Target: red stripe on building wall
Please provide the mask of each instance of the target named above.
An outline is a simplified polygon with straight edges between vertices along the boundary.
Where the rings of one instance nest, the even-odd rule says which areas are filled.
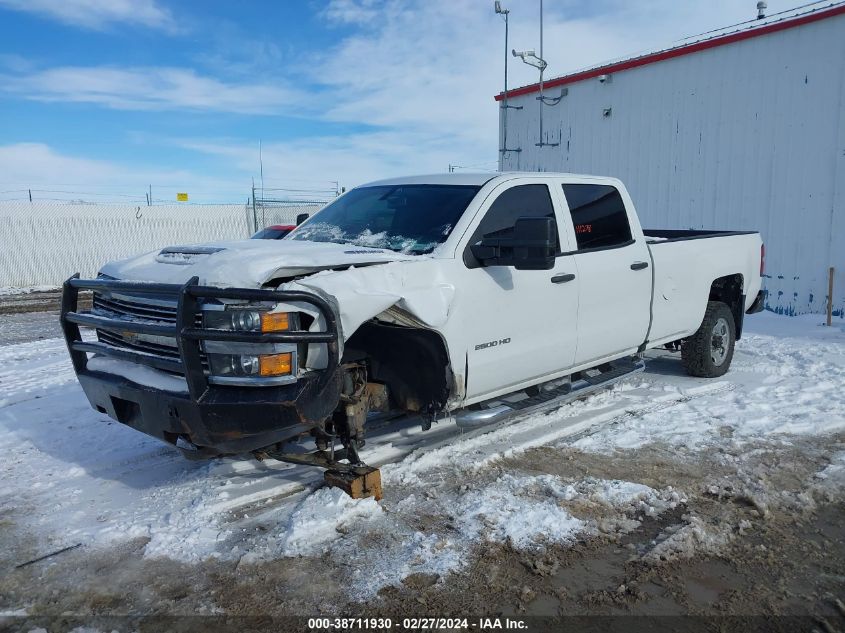
[[[784,21],[720,37],[603,66],[550,80],[544,82],[544,89],[557,87],[596,77],[603,74],[610,74],[674,58],[788,29],[836,16],[845,13],[845,5]],[[539,92],[539,84],[533,84],[508,91],[508,98]],[[500,93],[494,97],[497,102],[504,98],[504,94]]]

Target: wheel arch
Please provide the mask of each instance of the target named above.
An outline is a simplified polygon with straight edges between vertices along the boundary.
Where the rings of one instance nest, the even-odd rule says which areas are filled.
[[[738,273],[717,278],[711,283],[708,300],[711,301],[718,301],[726,304],[730,309],[734,319],[736,340],[740,340],[742,332],[745,311],[744,308],[745,301],[744,286],[744,279],[742,274]]]
[[[385,323],[374,319],[362,324],[345,343],[342,363],[367,360],[369,365],[369,380],[387,384],[391,405],[399,409],[418,412],[433,412],[442,410],[448,401],[454,380],[447,347],[444,338],[437,332],[429,329]]]

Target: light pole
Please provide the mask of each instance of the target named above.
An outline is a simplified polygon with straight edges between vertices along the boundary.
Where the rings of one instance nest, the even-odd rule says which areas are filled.
[[[502,171],[504,164],[504,157],[506,152],[519,150],[513,150],[508,148],[507,143],[507,121],[509,108],[522,109],[522,106],[508,106],[508,53],[509,23],[508,19],[509,15],[509,10],[502,7],[501,2],[496,0],[494,4],[495,13],[503,17],[505,24],[504,67],[504,87],[502,104],[502,145],[500,149],[499,164],[500,171]]]
[[[561,96],[557,98],[549,99],[544,96],[544,72],[547,67],[547,63],[543,57],[543,0],[540,0],[540,56],[536,55],[534,50],[519,51],[513,50],[512,53],[514,57],[520,57],[523,62],[536,68],[539,70],[539,96],[536,98],[539,103],[539,142],[534,145],[541,147],[548,146],[553,147],[559,145],[559,143],[548,143],[544,141],[543,118],[543,105],[557,105],[566,94],[565,89],[561,90]]]

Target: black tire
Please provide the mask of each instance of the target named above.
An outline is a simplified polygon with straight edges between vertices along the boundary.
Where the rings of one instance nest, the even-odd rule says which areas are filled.
[[[722,376],[728,371],[733,358],[736,336],[735,322],[731,310],[725,303],[709,300],[702,324],[695,334],[684,340],[681,350],[682,361],[687,373],[693,376],[710,378]]]

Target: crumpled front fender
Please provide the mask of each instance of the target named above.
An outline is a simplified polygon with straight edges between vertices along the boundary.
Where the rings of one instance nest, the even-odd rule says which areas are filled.
[[[348,340],[363,323],[392,309],[408,315],[422,327],[439,330],[448,320],[455,293],[454,285],[441,278],[441,267],[436,260],[421,257],[419,261],[404,261],[381,265],[335,271],[324,271],[305,278],[283,284],[280,290],[296,290],[319,293],[337,306],[343,341]],[[308,364],[320,361],[309,352]]]

